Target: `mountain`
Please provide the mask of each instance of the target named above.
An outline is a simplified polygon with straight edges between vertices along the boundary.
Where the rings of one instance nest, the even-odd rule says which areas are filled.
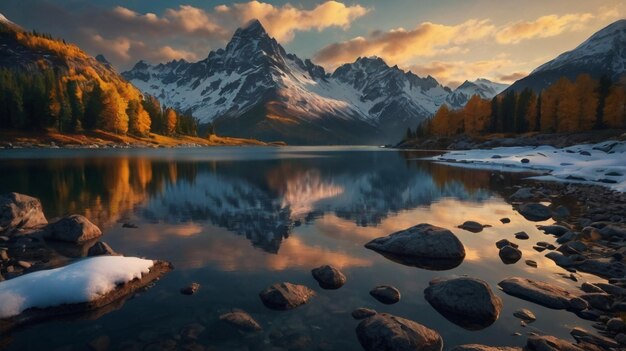
[[[207,58],[193,63],[180,60],[154,65],[141,61],[123,75],[145,93],[156,96],[166,105],[182,110],[190,109],[204,123],[212,122],[218,134],[268,140],[281,140],[294,144],[332,144],[377,143],[395,140],[403,134],[408,126],[412,127],[433,114],[451,92],[431,77],[421,78],[414,74],[388,65],[380,58],[359,58],[354,62],[340,66],[331,74],[325,72],[324,68],[287,52],[275,39],[270,37],[259,21],[254,20],[244,27],[237,30],[225,48],[210,52]]]
[[[563,76],[573,80],[580,74],[586,73],[597,79],[604,75],[616,80],[626,72],[626,19],[622,19],[611,24],[597,32],[573,50],[564,53],[537,68],[526,77],[515,82],[509,89],[515,91],[519,91],[528,88],[539,91],[555,82]]]
[[[459,109],[466,105],[469,100],[472,96],[477,95],[484,99],[490,99],[497,95],[508,87],[508,84],[496,83],[483,78],[480,78],[472,82],[466,80],[465,82],[455,89],[452,93],[447,96],[446,101],[447,104],[454,109]]]

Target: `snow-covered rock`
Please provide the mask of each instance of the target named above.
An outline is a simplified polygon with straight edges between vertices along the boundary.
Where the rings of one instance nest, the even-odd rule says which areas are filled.
[[[626,142],[607,141],[596,144],[590,144],[576,145],[565,148],[555,148],[551,146],[525,147],[503,147],[491,149],[479,149],[448,152],[430,159],[443,163],[463,167],[515,171],[531,169],[544,174],[532,177],[536,179],[567,182],[588,183],[603,185],[622,192],[626,192]],[[527,159],[528,163],[523,163],[521,159]],[[494,154],[499,156],[494,158]]]
[[[112,256],[102,256],[93,258],[84,259],[75,263],[59,268],[34,272],[9,280],[0,283],[0,320],[16,316],[31,308],[47,308],[70,304],[84,303],[96,300],[115,290],[118,284],[123,284],[139,278],[148,273],[155,263],[154,261],[132,257]]]

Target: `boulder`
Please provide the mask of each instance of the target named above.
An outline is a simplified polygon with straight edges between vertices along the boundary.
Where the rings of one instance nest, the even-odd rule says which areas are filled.
[[[559,225],[547,225],[543,226],[538,226],[537,228],[542,231],[546,234],[551,234],[557,236],[561,236],[570,231],[570,229],[566,227]]]
[[[0,232],[8,231],[16,229],[31,229],[45,226],[48,222],[44,215],[41,203],[39,199],[18,193],[9,193],[0,195]]]
[[[394,287],[386,285],[382,285],[376,287],[370,291],[370,295],[376,299],[380,302],[386,304],[394,304],[400,301],[401,295],[399,290]]]
[[[526,232],[522,231],[514,234],[515,238],[519,239],[520,240],[525,240],[529,239],[529,235]]]
[[[499,256],[504,264],[513,264],[520,260],[522,256],[522,252],[519,249],[509,245],[506,245],[499,250]]]
[[[492,324],[496,321],[502,308],[502,302],[500,298],[494,295],[489,285],[485,282],[479,279],[464,277],[459,278],[443,279],[436,279],[431,281],[429,287],[424,292],[426,300],[440,313],[450,321],[464,328],[471,330],[478,330],[483,329]]]
[[[549,208],[543,204],[537,203],[527,203],[521,205],[517,208],[518,212],[528,220],[533,221],[542,221],[547,220],[551,218],[552,214]]]
[[[489,346],[477,344],[465,344],[467,345],[462,345],[454,347],[449,351],[522,351],[522,349],[518,347],[499,347]]]
[[[373,250],[394,261],[405,265],[418,267],[433,270],[445,270],[457,267],[463,260],[465,256],[465,249],[463,245],[455,235],[449,230],[428,224],[421,224],[392,234],[388,236],[375,239],[365,244],[366,248]]]
[[[570,300],[576,297],[569,292],[552,284],[519,277],[512,277],[502,280],[498,285],[507,294],[521,298],[525,300],[533,302],[552,309],[570,309]]]
[[[358,308],[353,311],[352,311],[351,315],[354,319],[359,320],[375,315],[377,313],[375,310],[367,308]]]
[[[497,248],[500,249],[501,249],[506,246],[510,246],[516,248],[518,248],[518,245],[512,242],[511,242],[507,239],[501,239],[495,243]]]
[[[532,335],[527,339],[527,343],[524,349],[526,351],[584,351],[584,349],[577,346],[568,341],[551,336],[545,335]]]
[[[579,327],[574,327],[570,333],[579,343],[586,343],[598,346],[604,349],[616,349],[620,348],[620,344],[616,341],[607,337],[602,336],[594,334],[584,329]]]
[[[92,246],[88,249],[88,256],[113,255],[117,255],[113,249],[107,244],[103,242],[98,241]]]
[[[466,221],[457,227],[474,233],[482,232],[483,228],[490,226],[488,225],[484,225],[479,223],[475,221]]]
[[[81,215],[69,215],[71,216],[64,217],[53,223],[48,226],[45,231],[44,236],[47,239],[73,243],[80,243],[100,237],[102,234],[101,230],[94,224],[85,217]]]
[[[242,332],[254,332],[262,330],[262,328],[258,322],[246,312],[241,310],[235,310],[235,311],[223,314],[219,316],[219,320],[229,325]]]
[[[526,200],[533,198],[534,196],[531,189],[529,188],[520,188],[514,193],[510,196],[510,199],[515,201]]]
[[[271,309],[280,310],[290,310],[308,302],[311,297],[315,296],[315,292],[306,286],[293,284],[287,282],[275,284],[264,290],[259,295],[265,306]]]
[[[346,281],[345,275],[336,268],[329,265],[325,265],[319,267],[312,270],[312,274],[314,278],[319,284],[321,288],[328,289],[337,289],[344,285]]]
[[[356,333],[361,346],[367,351],[377,351],[381,350],[394,351],[441,351],[443,347],[443,341],[440,335],[435,331],[413,321],[385,313],[379,313],[361,321],[356,329]]]

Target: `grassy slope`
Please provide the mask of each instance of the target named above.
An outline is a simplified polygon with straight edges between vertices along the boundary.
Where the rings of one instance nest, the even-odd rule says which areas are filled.
[[[100,130],[88,131],[78,134],[64,134],[49,130],[40,132],[30,132],[10,130],[0,130],[0,146],[10,143],[14,145],[47,147],[53,143],[59,146],[87,146],[94,145],[103,146],[126,145],[141,147],[171,147],[188,145],[217,146],[221,145],[226,146],[236,146],[253,145],[257,146],[274,145],[280,145],[280,143],[270,144],[256,140],[239,138],[223,137],[213,135],[208,138],[204,138],[188,136],[167,136],[155,134],[151,134],[147,137],[142,137],[123,135],[119,135]]]

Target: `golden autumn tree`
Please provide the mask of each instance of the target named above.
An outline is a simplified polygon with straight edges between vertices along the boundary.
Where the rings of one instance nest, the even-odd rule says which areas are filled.
[[[527,131],[535,131],[537,128],[537,122],[538,96],[535,94],[531,94],[526,113],[524,117],[527,128]]]
[[[626,90],[624,86],[612,86],[608,96],[606,97],[604,109],[604,123],[610,128],[626,128]]]
[[[556,89],[551,86],[543,91],[542,96],[540,112],[540,127],[541,131],[546,132],[555,132],[557,128],[557,116],[558,98]]]
[[[120,134],[125,134],[128,130],[128,116],[126,113],[126,103],[120,96],[115,88],[111,87],[106,87],[103,92],[103,109],[100,116],[101,122],[103,129]]]
[[[473,95],[461,112],[464,121],[463,124],[465,133],[472,135],[476,135],[484,131],[487,127],[491,113],[491,101],[482,99],[479,95]]]
[[[574,83],[574,97],[577,105],[576,110],[577,108],[577,130],[582,131],[587,131],[592,129],[596,121],[596,117],[599,100],[598,93],[598,82],[592,78],[589,74],[580,74]]]
[[[177,115],[176,113],[173,109],[169,108],[166,111],[166,121],[167,133],[168,135],[172,135],[176,132],[177,120]]]
[[[448,135],[450,131],[450,124],[451,112],[447,105],[443,104],[438,110],[432,120],[432,130],[433,134],[437,135],[442,136]]]

